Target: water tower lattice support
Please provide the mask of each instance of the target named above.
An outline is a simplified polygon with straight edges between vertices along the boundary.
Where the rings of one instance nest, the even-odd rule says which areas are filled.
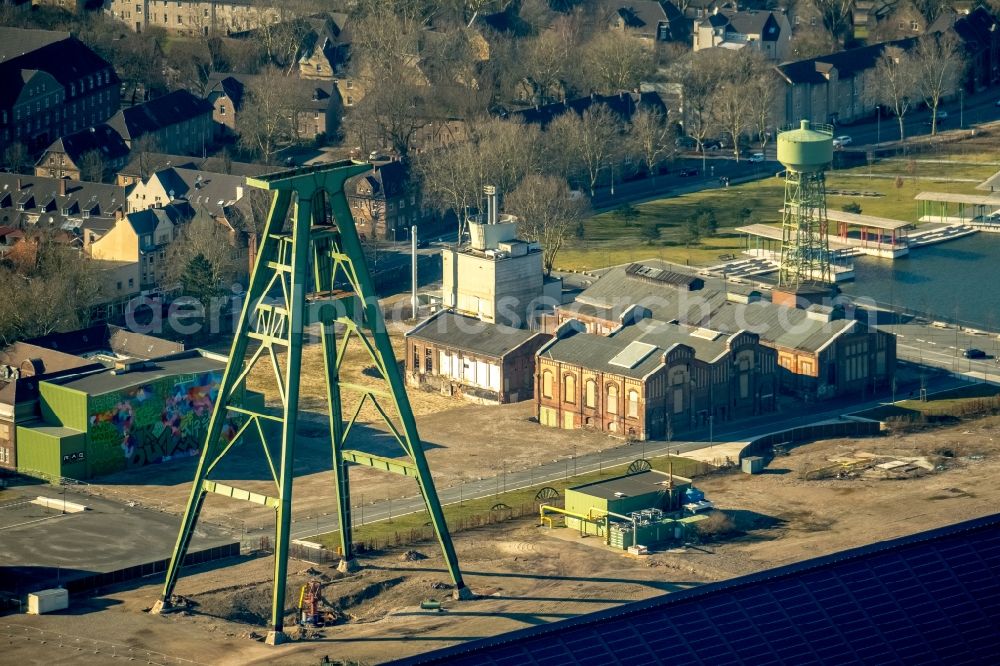
[[[248,179],[248,184],[273,192],[273,199],[243,307],[210,421],[191,491],[156,612],[170,610],[174,588],[208,492],[269,506],[276,514],[275,563],[269,644],[283,642],[287,564],[291,522],[293,472],[304,332],[315,325],[321,332],[335,489],[343,570],[355,567],[352,534],[349,464],[360,464],[415,479],[439,541],[458,598],[468,597],[448,530],[365,259],[363,250],[344,192],[344,181],[371,168],[344,162]],[[212,473],[226,455],[249,455],[250,439],[260,445],[277,490],[276,497],[250,492],[212,481]],[[373,406],[404,453],[403,458],[391,458],[346,448],[350,432],[366,403]],[[272,366],[281,409],[251,408],[241,400],[245,380],[257,362]],[[340,381],[347,345],[356,343],[367,351],[384,386],[376,388]],[[342,392],[361,396],[346,420]]]
[[[784,287],[796,288],[806,283],[834,283],[830,259],[829,240],[829,226],[826,207],[825,172],[801,172],[790,169],[786,173],[784,204],[782,220],[782,241],[778,284]]]

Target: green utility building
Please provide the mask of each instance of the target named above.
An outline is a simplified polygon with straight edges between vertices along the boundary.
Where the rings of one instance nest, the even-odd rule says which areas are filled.
[[[17,458],[19,470],[30,475],[84,479],[108,474],[131,468],[199,454],[225,366],[225,358],[196,349],[149,361],[119,362],[117,367],[39,382],[40,422],[17,426]],[[242,401],[262,402],[262,395],[241,390]],[[233,426],[227,423],[222,436],[232,436]]]
[[[649,470],[569,488],[565,492],[565,525],[580,532],[604,538],[611,546],[624,549],[637,544],[648,545],[683,536],[687,526],[664,514],[680,511],[685,493],[692,484],[690,479],[671,475],[654,470]]]

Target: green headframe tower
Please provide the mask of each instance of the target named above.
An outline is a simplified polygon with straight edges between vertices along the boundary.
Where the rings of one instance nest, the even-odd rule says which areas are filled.
[[[249,185],[273,192],[267,220],[214,409],[160,600],[152,612],[170,611],[173,591],[204,501],[210,492],[274,508],[276,519],[275,558],[271,626],[267,641],[273,644],[284,642],[286,574],[292,510],[292,487],[304,331],[318,326],[323,352],[332,461],[343,570],[354,569],[349,472],[349,463],[365,465],[415,479],[437,535],[458,599],[471,596],[463,580],[389,337],[344,191],[345,180],[371,168],[350,161],[282,172],[247,180]],[[277,490],[273,497],[217,483],[210,477],[226,455],[248,456],[248,448],[259,444]],[[400,458],[385,457],[347,448],[350,432],[365,402],[372,404],[403,451]],[[246,408],[236,399],[250,371],[258,362],[272,365],[282,406],[275,410]],[[348,344],[359,344],[369,353],[383,386],[376,388],[339,381]],[[345,419],[344,392],[361,395],[350,418]]]
[[[827,292],[834,281],[830,257],[825,185],[825,173],[833,158],[833,127],[826,125],[812,125],[804,119],[799,128],[779,132],[777,139],[777,159],[786,169],[784,204],[782,219],[782,238],[778,282],[779,288],[785,293]]]

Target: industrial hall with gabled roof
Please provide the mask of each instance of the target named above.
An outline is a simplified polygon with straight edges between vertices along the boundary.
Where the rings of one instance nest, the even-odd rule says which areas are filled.
[[[535,398],[539,423],[566,429],[586,428],[638,440],[662,437],[693,428],[774,411],[776,399],[776,353],[761,344],[757,335],[742,330],[731,334],[637,317],[623,318],[623,323],[610,335],[587,333],[582,323],[570,319],[558,327],[555,337],[537,353]]]
[[[895,337],[870,325],[859,317],[860,311],[841,305],[835,297],[828,303],[802,303],[802,308],[773,303],[765,297],[768,292],[743,284],[733,284],[719,278],[694,276],[687,268],[649,259],[641,264],[646,270],[636,269],[637,264],[613,268],[577,296],[576,302],[557,308],[555,314],[547,319],[546,328],[551,330],[572,318],[582,322],[589,332],[606,335],[622,325],[621,317],[632,308],[641,308],[653,319],[707,329],[730,335],[745,329],[758,334],[761,345],[776,350],[779,387],[784,392],[806,400],[823,400],[845,395],[868,393],[888,385],[893,375],[896,359]],[[686,274],[702,283],[703,288],[695,288],[698,282],[659,280],[651,275]]]

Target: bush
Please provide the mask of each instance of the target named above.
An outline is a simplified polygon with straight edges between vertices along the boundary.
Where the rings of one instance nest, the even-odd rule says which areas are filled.
[[[721,539],[736,534],[738,530],[734,521],[726,512],[718,510],[714,510],[707,515],[707,519],[696,523],[696,530],[701,537],[709,539]]]
[[[842,205],[842,211],[849,213],[858,214],[862,214],[862,207],[856,202],[850,202]]]

